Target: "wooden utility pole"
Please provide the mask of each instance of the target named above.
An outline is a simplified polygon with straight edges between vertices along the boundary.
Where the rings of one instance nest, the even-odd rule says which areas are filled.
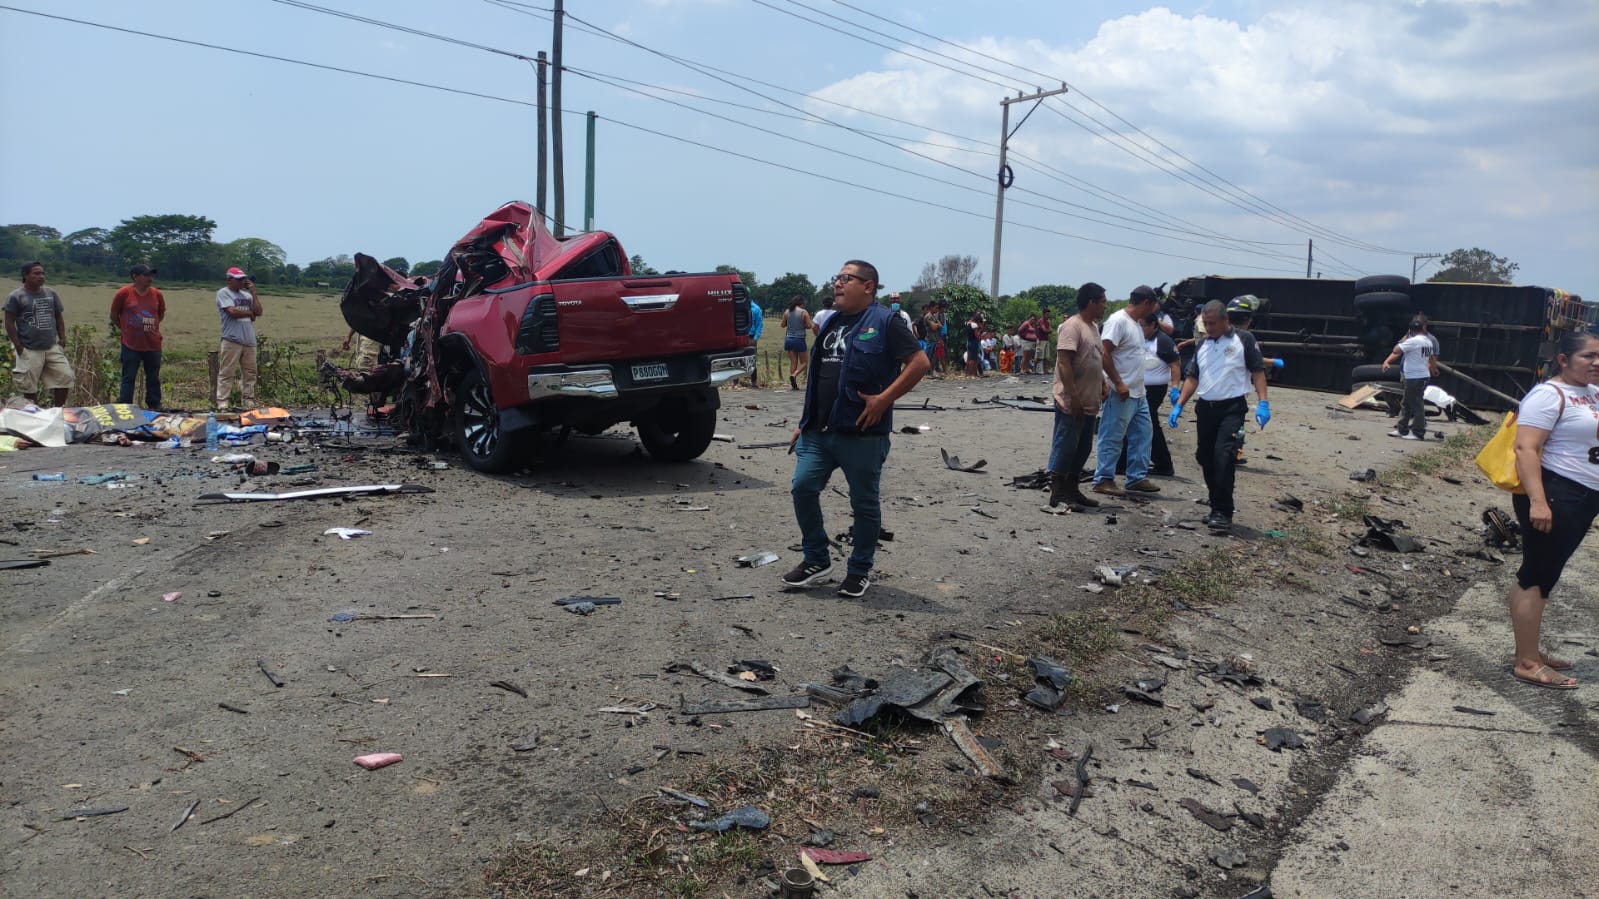
[[[562,137],[562,29],[564,14],[564,0],[554,0],[553,13],[552,63],[553,67],[551,82],[552,132],[554,204],[554,236],[563,237],[565,233],[564,159]]]
[[[536,71],[537,75],[537,144],[536,159],[537,169],[536,192],[536,205],[540,216],[546,216],[548,160],[548,146],[547,71],[548,59],[545,51],[539,51],[537,55]]]
[[[1047,91],[1040,90],[1030,95],[1002,99],[1002,134],[1000,144],[1000,155],[997,179],[997,193],[992,264],[991,295],[997,302],[999,294],[1004,197],[1005,191],[1014,182],[1014,175],[1006,161],[1008,141],[1038,106],[1043,98],[1066,93],[1068,89],[1063,83],[1060,88]],[[1033,105],[1017,124],[1016,130],[1009,127],[1009,106],[1014,103],[1034,101]]]

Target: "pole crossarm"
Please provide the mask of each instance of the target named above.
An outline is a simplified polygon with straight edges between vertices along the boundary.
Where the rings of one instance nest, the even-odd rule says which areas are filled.
[[[996,301],[999,297],[1004,196],[1005,191],[1014,182],[1014,175],[1007,164],[1006,157],[1009,141],[1038,107],[1044,98],[1069,92],[1067,86],[1063,83],[1058,89],[1046,90],[1040,89],[1032,94],[1001,98],[1002,121],[999,162],[997,173],[997,192],[991,286],[991,294]],[[1009,125],[1010,107],[1013,103],[1033,103],[1014,128]]]

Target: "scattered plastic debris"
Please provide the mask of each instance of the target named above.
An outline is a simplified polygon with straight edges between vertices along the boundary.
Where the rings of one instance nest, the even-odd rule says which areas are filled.
[[[1071,675],[1061,664],[1047,657],[1035,657],[1028,659],[1027,663],[1033,674],[1036,686],[1022,697],[1028,702],[1050,711],[1057,711],[1066,699],[1066,689],[1071,681]]]
[[[779,560],[778,554],[768,551],[763,551],[756,553],[738,557],[736,562],[741,567],[759,568]]]
[[[323,533],[324,537],[330,535],[337,536],[342,540],[349,540],[360,537],[372,535],[373,532],[361,529],[341,527],[335,527],[327,529]]]
[[[690,822],[688,826],[694,830],[724,832],[734,827],[756,830],[763,830],[770,824],[770,817],[752,805],[746,805],[713,820],[701,822]]]
[[[1259,741],[1273,752],[1280,752],[1283,748],[1292,749],[1299,749],[1304,748],[1304,743],[1301,737],[1292,729],[1283,727],[1267,728]]]

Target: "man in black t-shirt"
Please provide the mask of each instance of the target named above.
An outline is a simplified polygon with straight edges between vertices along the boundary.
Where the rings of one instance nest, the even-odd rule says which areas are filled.
[[[802,417],[790,444],[796,459],[791,491],[805,558],[781,579],[790,587],[810,586],[832,576],[829,545],[819,497],[834,469],[842,469],[847,480],[853,516],[852,551],[839,594],[858,598],[867,590],[881,524],[879,488],[882,466],[888,455],[893,403],[911,389],[930,367],[904,317],[872,302],[879,283],[876,268],[860,260],[850,260],[833,280],[836,313],[827,320],[812,348]]]

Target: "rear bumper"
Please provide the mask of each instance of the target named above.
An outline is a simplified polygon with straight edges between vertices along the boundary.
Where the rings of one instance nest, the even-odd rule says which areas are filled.
[[[653,360],[639,364],[666,365],[667,376],[657,380],[635,380],[633,363],[624,362],[569,366],[540,366],[530,369],[527,375],[528,401],[535,402],[552,398],[616,399],[624,395],[669,392],[708,387],[715,388],[749,376],[755,367],[755,349],[751,347],[726,353],[680,356],[657,362]]]

